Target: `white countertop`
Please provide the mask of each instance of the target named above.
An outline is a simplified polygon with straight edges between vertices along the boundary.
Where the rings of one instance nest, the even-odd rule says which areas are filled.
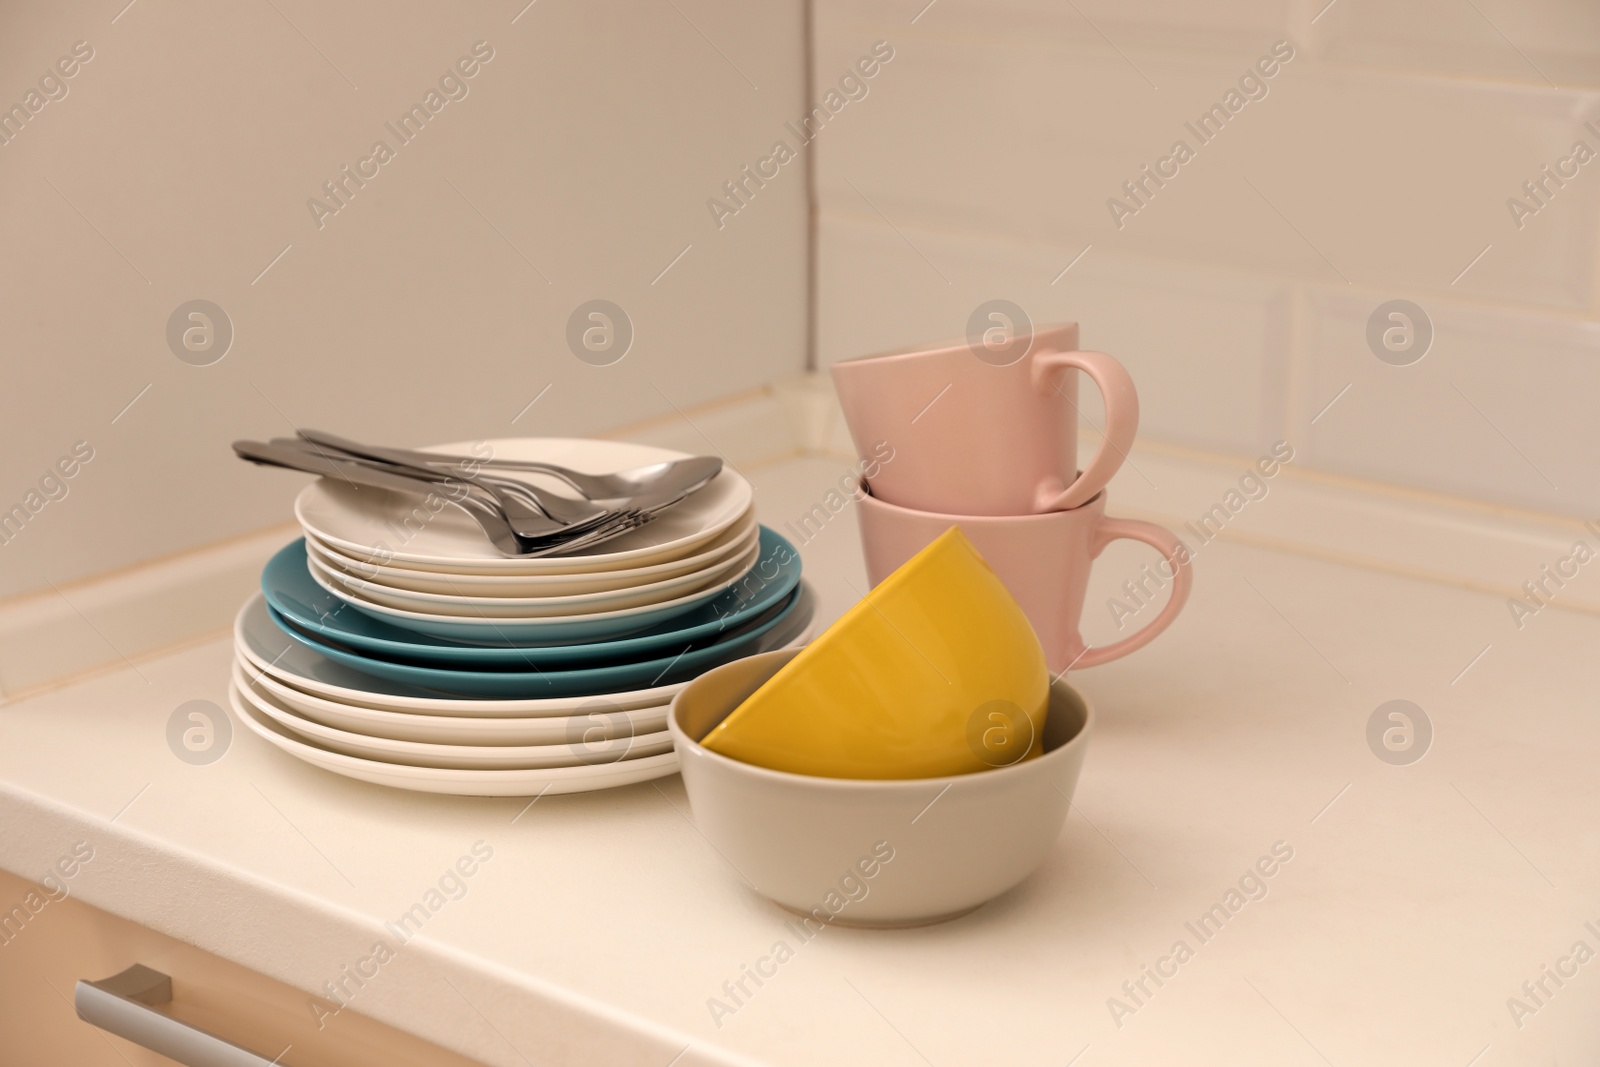
[[[1193,600],[1172,630],[1132,658],[1072,676],[1101,712],[1071,817],[1046,865],[1014,892],[951,924],[905,931],[824,930],[718,1028],[706,1003],[782,937],[788,915],[753,895],[694,830],[678,778],[596,794],[527,801],[432,797],[363,785],[300,764],[238,728],[228,755],[210,767],[187,766],[169,752],[164,733],[172,709],[192,698],[225,703],[230,646],[224,639],[0,708],[0,867],[37,879],[75,840],[90,839],[96,856],[70,885],[79,898],[311,991],[335,977],[480,840],[494,855],[355,998],[353,1007],[492,1064],[1051,1064],[1409,1064],[1600,1063],[1600,961],[1588,962],[1517,1024],[1506,1002],[1583,940],[1600,953],[1600,655],[1600,618],[1549,609],[1515,630],[1502,597],[1218,541],[1198,553]],[[780,529],[820,499],[846,462],[797,458],[750,471],[764,521]],[[801,552],[831,618],[866,588],[853,516],[844,512]],[[1436,732],[1421,762],[1391,767],[1368,750],[1364,728],[1375,707],[1397,697],[1417,702]],[[1294,853],[1208,942],[1187,929],[1281,841]],[[1087,611],[1091,641],[1112,635],[1104,600],[1146,557],[1113,548],[1100,567]],[[1138,1004],[1122,989],[1181,940],[1194,954]],[[1108,997],[1138,1009],[1114,1022]]]

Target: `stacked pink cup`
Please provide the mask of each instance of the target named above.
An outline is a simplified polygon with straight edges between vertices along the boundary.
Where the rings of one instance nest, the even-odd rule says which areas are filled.
[[[951,526],[959,526],[1025,609],[1055,672],[1109,662],[1145,645],[1172,622],[1188,597],[1192,578],[1187,549],[1175,534],[1153,523],[1107,517],[1105,485],[1123,462],[1138,430],[1138,398],[1126,368],[1105,353],[1077,351],[1078,327],[1071,323],[1009,338],[995,346],[978,342],[846,361],[830,367],[845,418],[867,477],[858,512],[869,578],[875,585]],[[1171,580],[1165,608],[1140,630],[1112,644],[1089,648],[1079,630],[1090,569],[1107,544],[1120,537],[1143,541],[1163,554],[1160,572]],[[1104,439],[1085,467],[1077,466],[1078,370],[1087,374],[1104,395],[1106,419]]]

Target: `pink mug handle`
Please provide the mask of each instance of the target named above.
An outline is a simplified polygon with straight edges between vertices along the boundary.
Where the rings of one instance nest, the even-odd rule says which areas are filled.
[[[1144,646],[1172,623],[1186,602],[1192,586],[1192,565],[1187,546],[1172,532],[1156,524],[1130,519],[1106,518],[1097,529],[1091,547],[1091,558],[1097,558],[1113,540],[1126,538],[1145,542],[1160,551],[1172,570],[1172,586],[1167,603],[1159,614],[1146,625],[1128,637],[1108,645],[1093,647],[1084,646],[1080,635],[1075,634],[1069,666],[1091,667],[1117,659]]]
[[[1033,388],[1040,393],[1058,391],[1059,376],[1069,369],[1081,369],[1092,379],[1103,395],[1106,418],[1104,437],[1096,453],[1070,486],[1064,486],[1060,478],[1053,476],[1044,480],[1036,490],[1035,512],[1065,510],[1081,506],[1103,489],[1125,460],[1137,433],[1139,414],[1137,391],[1129,373],[1117,360],[1101,352],[1043,352],[1034,359],[1031,370]]]

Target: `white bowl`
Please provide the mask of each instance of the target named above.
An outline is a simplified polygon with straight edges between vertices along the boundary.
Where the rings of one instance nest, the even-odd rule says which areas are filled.
[[[1068,812],[1094,721],[1087,701],[1062,679],[1052,686],[1041,755],[1006,767],[947,778],[900,780],[833,779],[778,772],[732,760],[703,748],[697,741],[799,652],[782,649],[722,665],[690,682],[674,699],[668,720],[695,823],[708,842],[757,890],[790,911],[809,917],[812,929],[825,922],[874,927],[922,925],[959,917],[1020,883],[1040,865],[1055,844]]]

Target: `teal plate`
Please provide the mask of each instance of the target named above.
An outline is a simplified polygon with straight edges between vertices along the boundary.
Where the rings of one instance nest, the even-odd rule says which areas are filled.
[[[643,660],[702,646],[752,622],[785,602],[799,583],[802,562],[790,542],[766,527],[761,527],[759,562],[740,580],[702,604],[669,612],[665,618],[646,619],[638,631],[606,639],[576,639],[567,643],[469,645],[400,628],[359,611],[312,580],[307,566],[304,539],[297,540],[278,552],[263,569],[261,586],[269,605],[303,635],[369,657],[466,669],[574,668]]]
[[[269,606],[270,618],[287,636],[320,655],[370,675],[452,696],[520,699],[604,694],[667,685],[688,679],[756,650],[764,635],[794,610],[801,598],[796,592],[759,624],[721,641],[698,649],[686,645],[680,652],[647,660],[568,670],[469,670],[422,666],[372,658],[319,641],[304,633]]]

